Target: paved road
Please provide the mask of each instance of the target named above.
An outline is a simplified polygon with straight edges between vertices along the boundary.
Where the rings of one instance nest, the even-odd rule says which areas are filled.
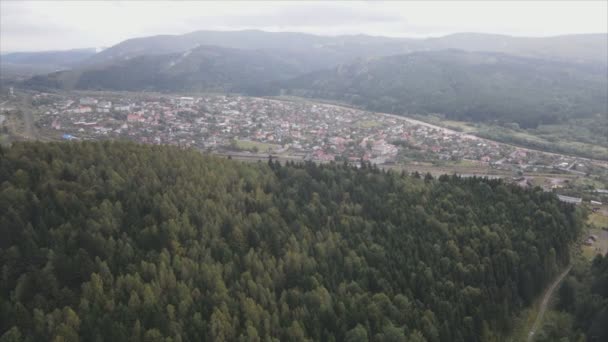
[[[534,340],[534,336],[539,328],[548,305],[552,295],[555,289],[558,288],[561,283],[565,277],[569,272],[573,266],[568,266],[553,282],[550,286],[546,291],[543,298],[540,306],[539,311],[533,326],[528,334],[528,338],[527,341],[530,342]]]

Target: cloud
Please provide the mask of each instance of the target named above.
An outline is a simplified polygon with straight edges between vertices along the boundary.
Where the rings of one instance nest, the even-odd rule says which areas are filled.
[[[465,31],[537,36],[589,32],[607,32],[608,2],[560,1],[492,2],[466,1],[397,2],[361,1],[310,2],[304,1],[230,1],[226,2],[198,1],[62,1],[1,1],[0,3],[0,51],[61,49],[112,45],[126,39],[141,36],[163,34],[179,34],[200,30],[219,30],[258,29],[276,31],[293,31],[328,35],[349,34],[362,34],[413,37],[433,36]]]

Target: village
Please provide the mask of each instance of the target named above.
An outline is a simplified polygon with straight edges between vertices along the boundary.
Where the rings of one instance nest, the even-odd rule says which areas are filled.
[[[347,107],[300,101],[282,101],[273,99],[237,96],[214,95],[198,97],[155,95],[124,96],[110,95],[106,96],[50,95],[42,93],[34,96],[33,103],[37,108],[36,125],[46,136],[64,139],[127,139],[149,144],[170,144],[222,153],[237,152],[280,155],[296,159],[322,161],[346,161],[357,163],[363,160],[377,165],[426,161],[435,163],[461,161],[469,161],[497,169],[516,171],[562,170],[567,173],[585,174],[589,166],[585,159],[532,151],[486,140],[470,135],[391,115],[385,115]]]

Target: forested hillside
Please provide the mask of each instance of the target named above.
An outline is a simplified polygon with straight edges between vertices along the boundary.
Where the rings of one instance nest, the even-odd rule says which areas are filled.
[[[280,165],[276,162],[247,164],[166,146],[150,146],[108,141],[73,143],[17,143],[0,151],[0,333],[3,341],[23,340],[30,341],[236,341],[490,341],[509,330],[513,316],[534,298],[568,259],[568,246],[578,235],[582,221],[577,210],[539,189],[526,190],[495,180],[443,176],[437,179],[381,171],[366,164],[360,169],[339,165]]]
[[[30,87],[35,88],[83,89],[96,90],[145,90],[168,91],[229,91],[237,87],[249,87],[260,82],[265,82],[293,77],[301,73],[300,66],[297,61],[278,58],[271,54],[258,51],[242,50],[212,46],[200,46],[187,52],[162,55],[144,55],[117,61],[111,64],[60,72],[32,78],[25,83]]]
[[[583,65],[520,57],[497,53],[467,52],[459,50],[445,50],[414,53],[364,60],[277,83],[259,92],[269,94],[287,94],[345,101],[375,111],[400,114],[407,113],[419,114],[440,113],[451,119],[481,122],[517,123],[524,128],[534,128],[541,124],[553,124],[576,118],[587,118],[597,114],[608,116],[608,81],[606,77],[607,70],[605,65]]]

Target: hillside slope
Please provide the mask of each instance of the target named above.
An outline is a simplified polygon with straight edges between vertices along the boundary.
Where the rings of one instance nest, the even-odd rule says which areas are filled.
[[[33,78],[25,83],[30,87],[42,87],[72,89],[149,90],[196,91],[200,90],[215,91],[228,91],[237,86],[243,87],[261,82],[285,79],[300,74],[299,66],[292,61],[279,58],[264,52],[243,50],[210,46],[200,46],[187,52],[161,55],[148,55],[130,58],[110,64],[72,70]]]
[[[449,49],[459,49],[467,51],[479,51],[498,52],[520,56],[543,58],[553,60],[586,63],[595,63],[606,64],[608,59],[608,34],[586,34],[536,38],[474,33],[462,33],[427,39],[395,38],[361,35],[325,36],[287,32],[267,32],[255,30],[243,31],[198,31],[181,35],[163,35],[130,39],[109,48],[97,54],[85,62],[90,65],[112,63],[122,59],[145,55],[174,53],[183,52],[201,45],[213,45],[222,47],[252,50],[261,50],[288,55],[301,60],[308,70],[330,67],[339,64],[351,62],[355,59],[408,53],[418,51],[429,51]]]
[[[554,123],[565,117],[584,117],[607,112],[608,100],[608,81],[605,67],[554,62],[495,53],[466,52],[458,50],[444,50],[363,60],[331,69],[313,73],[270,86],[261,92],[277,94],[281,90],[287,94],[342,100],[374,110],[392,113],[440,113],[457,120],[517,122],[524,127],[534,127],[540,123]]]

